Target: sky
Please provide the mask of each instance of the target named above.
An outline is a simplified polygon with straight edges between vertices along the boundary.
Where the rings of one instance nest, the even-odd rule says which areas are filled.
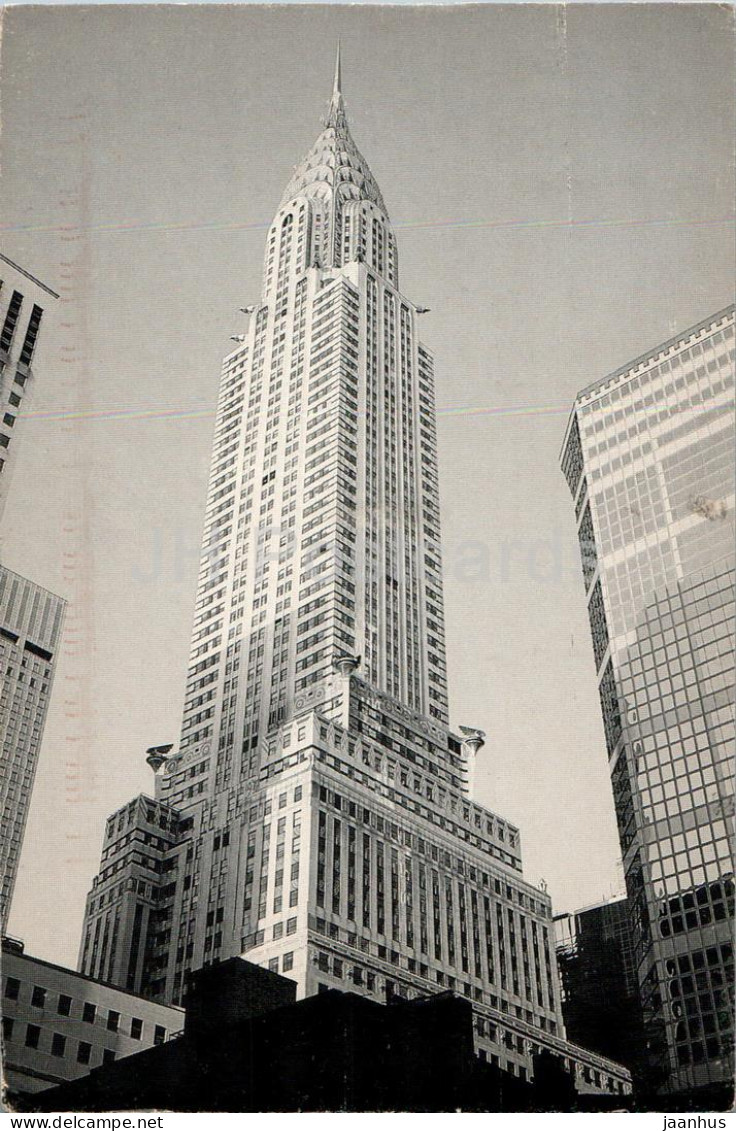
[[[220,363],[244,321],[237,308],[258,300],[265,234],[292,170],[318,134],[330,92],[336,39],[342,40],[343,85],[352,132],[380,185],[398,237],[402,291],[430,311],[422,320],[423,339],[435,353],[451,720],[487,731],[477,770],[477,798],[520,826],[526,878],[546,881],[556,911],[572,910],[622,892],[622,877],[572,507],[557,459],[576,391],[733,300],[733,12],[722,5],[418,7],[17,7],[5,11],[2,42],[2,251],[61,293],[45,320],[0,549],[4,563],[70,600],[66,626],[8,930],[46,960],[75,964],[86,892],[97,869],[105,817],[152,784],[144,749],[178,738]]]

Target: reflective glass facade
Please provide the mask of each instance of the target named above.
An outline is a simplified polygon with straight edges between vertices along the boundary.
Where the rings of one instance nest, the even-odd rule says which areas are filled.
[[[568,1038],[625,1064],[631,1069],[635,1082],[639,1079],[646,1088],[646,1064],[639,1066],[644,1054],[644,1039],[628,899],[619,899],[555,917],[554,925],[562,988],[562,1008]]]
[[[655,1074],[661,1087],[677,1089],[731,1078],[733,1041],[733,862],[732,855],[734,718],[733,714],[734,518],[734,311],[730,307],[578,394],[563,449],[562,468],[575,501],[586,594],[617,819],[633,921],[637,967]]]

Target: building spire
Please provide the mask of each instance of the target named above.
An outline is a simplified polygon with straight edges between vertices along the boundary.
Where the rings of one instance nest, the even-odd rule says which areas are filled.
[[[333,100],[337,97],[341,96],[341,44],[338,38],[336,52],[336,58],[333,88]]]
[[[341,44],[338,40],[336,53],[332,92],[327,113],[322,120],[323,128],[307,156],[297,165],[282,197],[281,207],[287,205],[298,195],[305,194],[325,199],[331,190],[338,195],[342,203],[349,199],[363,199],[373,201],[388,220],[388,214],[379,189],[367,163],[358,150],[350,132],[342,92],[342,59]]]
[[[327,121],[327,126],[335,126],[340,117],[344,118],[345,113],[341,85],[341,45],[338,38],[336,53],[335,69],[333,83],[333,88]]]

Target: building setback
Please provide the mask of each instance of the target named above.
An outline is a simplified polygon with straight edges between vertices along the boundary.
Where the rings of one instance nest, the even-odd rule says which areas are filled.
[[[149,751],[157,797],[137,799],[114,814],[107,823],[101,867],[88,898],[80,950],[80,969],[161,1001],[183,1002],[190,972],[237,955],[295,980],[299,997],[344,987],[379,1001],[450,989],[473,1002],[477,1050],[492,1063],[527,1079],[541,1048],[563,1057],[584,1090],[627,1089],[630,1077],[620,1066],[570,1045],[564,1039],[549,897],[522,877],[519,830],[472,799],[473,763],[484,737],[475,727],[449,731],[432,356],[417,337],[420,309],[399,290],[398,249],[380,190],[351,137],[344,109],[339,62],[325,128],[291,179],[267,237],[261,299],[246,311],[251,321],[223,365],[180,746]]]
[[[650,1050],[659,1065],[661,1089],[678,1090],[733,1079],[733,864],[730,851],[734,809],[732,758],[734,740],[732,631],[734,604],[734,308],[730,306],[583,390],[576,398],[563,447],[562,468],[573,496],[614,799],[630,904],[637,973]]]
[[[183,1029],[184,1010],[136,997],[109,985],[89,979],[78,973],[25,954],[22,943],[4,937],[2,944],[2,991],[3,1079],[11,1103],[21,1095],[33,1094],[87,1074],[94,1068],[163,1042]]]

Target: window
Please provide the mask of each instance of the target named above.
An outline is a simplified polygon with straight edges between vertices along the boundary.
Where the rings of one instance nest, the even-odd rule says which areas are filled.
[[[166,1027],[156,1024],[154,1032],[154,1046],[162,1045],[166,1039]]]
[[[92,1046],[89,1042],[79,1041],[77,1052],[77,1062],[81,1064],[87,1065],[90,1063]]]
[[[109,1010],[107,1020],[107,1029],[112,1032],[117,1032],[119,1027],[120,1013],[113,1010]]]
[[[26,1028],[25,1046],[29,1048],[38,1049],[41,1030],[39,1026],[32,1024],[28,1024]]]
[[[0,337],[0,350],[9,351],[23,301],[23,295],[17,291],[13,291],[8,308]]]
[[[57,1057],[63,1057],[65,1052],[66,1038],[64,1035],[57,1033],[52,1033],[51,1054]]]
[[[268,969],[273,972],[278,972],[279,965],[279,961],[278,957],[269,960]]]
[[[115,1050],[107,1048],[103,1049],[103,1058],[102,1063],[107,1064],[112,1063],[115,1059]]]
[[[130,1035],[132,1039],[140,1040],[142,1036],[143,1024],[142,1019],[134,1017],[131,1020]]]
[[[18,1000],[19,995],[20,981],[16,978],[8,976],[6,979],[4,995],[8,1000]]]
[[[96,1006],[94,1003],[84,1002],[83,1007],[82,1020],[87,1023],[94,1024],[96,1016]]]
[[[293,969],[293,952],[288,952],[284,954],[283,959],[282,969],[284,972],[289,971]]]
[[[46,994],[47,992],[45,988],[38,986],[33,986],[31,1004],[36,1007],[43,1008],[45,1005]]]
[[[14,1024],[14,1019],[4,1016],[2,1019],[2,1033],[4,1041],[8,1041],[12,1039]]]
[[[71,997],[65,994],[59,994],[57,1012],[63,1016],[69,1016],[71,1011],[72,999]]]
[[[34,304],[29,320],[25,338],[19,359],[20,363],[24,365],[29,365],[32,358],[34,349],[43,312],[42,308]]]

